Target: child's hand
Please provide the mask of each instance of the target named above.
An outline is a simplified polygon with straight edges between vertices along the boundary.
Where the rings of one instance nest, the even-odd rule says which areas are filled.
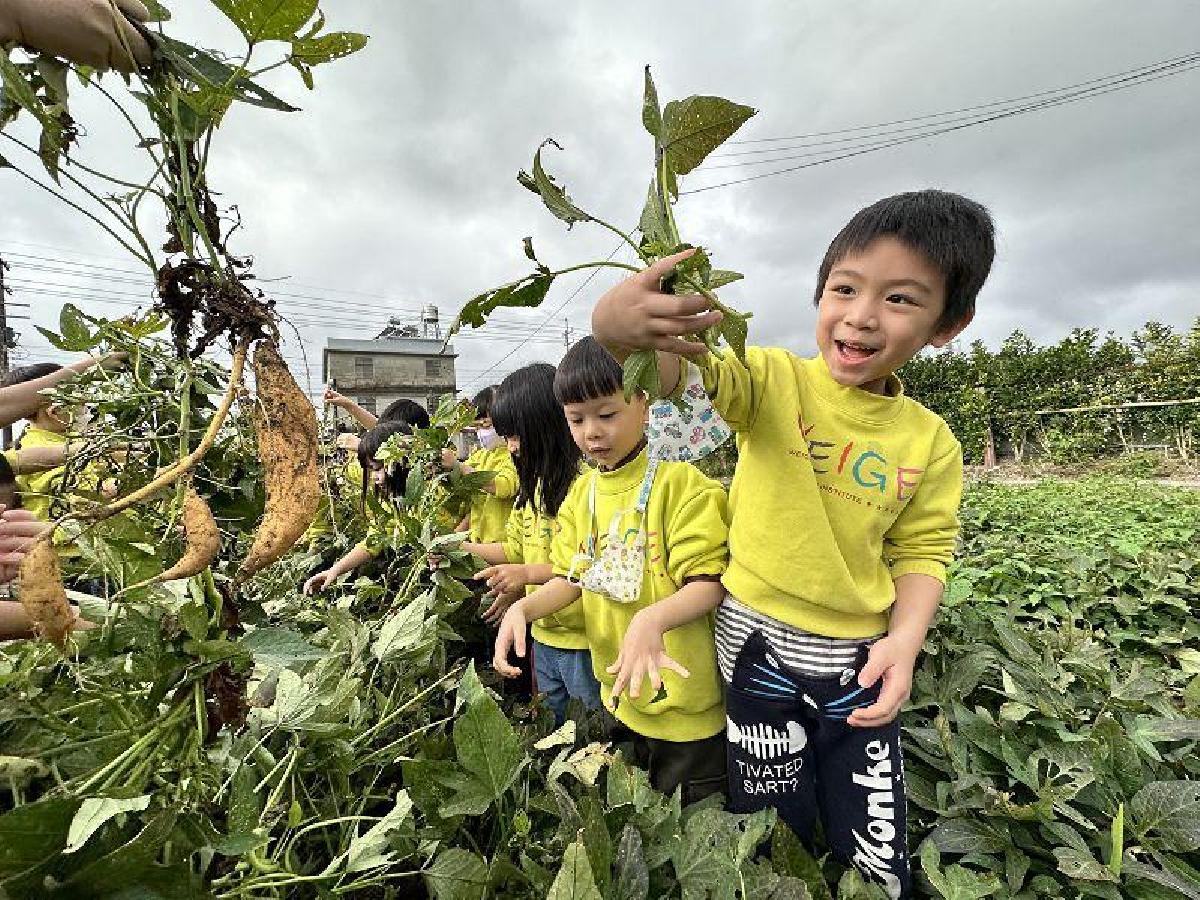
[[[310,577],[305,583],[303,587],[303,594],[307,596],[323,590],[329,587],[337,579],[338,575],[331,570],[325,570]]]
[[[871,687],[882,677],[882,688],[878,699],[870,706],[854,710],[847,720],[849,725],[857,727],[878,727],[889,723],[894,720],[911,693],[913,670],[920,647],[913,648],[910,644],[899,638],[888,636],[879,640],[871,647],[868,660],[859,675],[859,684],[863,687]]]
[[[513,564],[509,563],[490,566],[476,573],[473,579],[486,581],[487,585],[491,592],[498,594],[519,594],[525,586],[530,583],[526,567],[522,564]]]
[[[330,405],[338,407],[344,407],[349,405],[349,399],[344,395],[328,387],[324,390],[323,399],[324,403]]]
[[[526,632],[528,623],[521,603],[517,602],[510,607],[501,621],[496,640],[493,665],[497,672],[508,678],[518,677],[522,671],[508,662],[509,650],[515,651],[518,657],[524,658],[526,654]]]
[[[709,301],[701,295],[672,295],[661,292],[661,280],[670,274],[676,265],[695,251],[690,249],[662,259],[607,291],[596,304],[592,316],[593,335],[603,345],[610,348],[653,349],[690,357],[702,355],[707,349],[704,344],[682,340],[681,335],[697,333],[719,322],[723,314],[709,309]]]
[[[443,449],[441,456],[442,466],[447,470],[453,469],[458,463],[458,456],[457,451],[453,448],[448,447]]]
[[[0,563],[10,566],[19,566],[23,560],[26,552],[43,533],[50,528],[49,524],[37,518],[27,510],[19,509],[6,510],[0,507],[3,511],[0,515]]]
[[[648,678],[654,695],[662,688],[661,670],[670,669],[686,679],[691,673],[666,653],[662,638],[663,630],[654,617],[652,608],[646,608],[635,614],[628,627],[616,662],[607,668],[607,673],[616,675],[611,697],[615,703],[627,686],[630,699],[637,699],[640,695],[643,676]]]
[[[495,625],[501,621],[502,617],[511,606],[523,596],[523,590],[511,593],[500,593],[494,596],[492,603],[482,614],[483,620],[490,625]]]

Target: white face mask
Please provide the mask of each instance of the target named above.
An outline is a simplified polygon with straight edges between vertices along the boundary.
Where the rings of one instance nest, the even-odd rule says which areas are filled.
[[[480,428],[476,430],[476,435],[482,447],[486,449],[490,449],[501,443],[501,439],[494,428]]]

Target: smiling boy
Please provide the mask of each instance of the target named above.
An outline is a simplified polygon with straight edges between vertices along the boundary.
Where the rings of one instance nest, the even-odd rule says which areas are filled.
[[[913,667],[940,602],[957,535],[962,479],[962,449],[943,420],[904,394],[895,372],[925,346],[942,347],[968,326],[994,256],[994,230],[987,209],[959,195],[929,190],[890,196],[858,212],[832,241],[819,270],[816,293],[818,356],[806,359],[779,348],[748,348],[744,365],[729,352],[719,356],[682,337],[721,321],[703,297],[661,294],[660,281],[688,252],[668,257],[607,292],[593,311],[594,335],[619,359],[634,349],[658,349],[664,390],[682,383],[683,355],[698,362],[712,403],[737,434],[739,457],[731,491],[730,563],[722,581],[728,593],[717,612],[716,641],[721,672],[726,682],[728,770],[731,807],[741,812],[772,806],[803,840],[810,842],[818,816],[833,854],[884,886],[892,898],[910,895],[902,757],[896,715],[910,693]]]

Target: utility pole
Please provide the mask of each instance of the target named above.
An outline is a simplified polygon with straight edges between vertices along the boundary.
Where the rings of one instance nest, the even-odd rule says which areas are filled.
[[[4,379],[9,371],[9,337],[7,315],[7,289],[4,283],[4,277],[8,267],[7,263],[0,256],[0,380]],[[0,445],[5,451],[12,446],[12,430],[10,425],[5,425],[0,436]]]

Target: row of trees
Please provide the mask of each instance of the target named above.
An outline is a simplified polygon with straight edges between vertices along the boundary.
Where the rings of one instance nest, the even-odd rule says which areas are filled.
[[[1110,333],[1102,337],[1096,329],[1076,329],[1056,344],[1041,347],[1022,331],[1014,331],[995,352],[977,340],[965,348],[952,344],[941,352],[917,357],[899,372],[908,393],[945,418],[963,446],[967,463],[985,463],[990,442],[997,455],[1009,456],[1020,462],[1036,456],[1062,463],[1154,447],[1188,460],[1200,450],[1200,403],[1190,402],[1200,398],[1200,316],[1185,333],[1151,321],[1125,339]]]

